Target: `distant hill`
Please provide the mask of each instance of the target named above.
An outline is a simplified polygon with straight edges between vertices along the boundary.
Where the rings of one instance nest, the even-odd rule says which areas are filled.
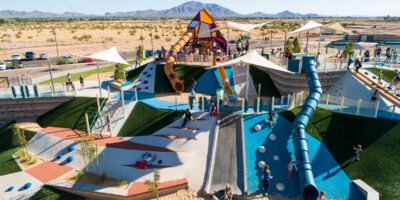
[[[286,11],[280,12],[276,14],[269,14],[261,12],[257,12],[249,14],[241,14],[224,7],[217,4],[207,3],[203,3],[195,1],[190,1],[177,6],[173,7],[169,9],[161,10],[156,10],[150,9],[146,10],[123,12],[113,12],[115,13],[108,12],[103,15],[89,15],[87,14],[66,12],[61,14],[51,13],[52,12],[32,11],[28,12],[22,11],[4,10],[0,11],[0,18],[68,18],[75,17],[79,18],[92,17],[125,17],[148,18],[161,18],[163,17],[172,18],[176,17],[181,18],[188,18],[192,17],[202,8],[206,9],[215,17],[235,17],[262,18],[266,17],[273,18],[289,18],[312,17],[322,17],[317,14],[306,14],[294,13],[290,11]]]

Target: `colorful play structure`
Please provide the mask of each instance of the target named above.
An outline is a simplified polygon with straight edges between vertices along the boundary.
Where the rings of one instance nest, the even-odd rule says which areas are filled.
[[[228,44],[208,11],[202,8],[189,24],[185,33],[171,48],[165,60],[164,72],[176,94],[170,94],[174,102],[159,97],[156,91],[157,63],[151,59],[147,60],[136,80],[128,83],[132,87],[102,88],[112,80],[99,81],[102,87],[95,87],[96,83],[87,83],[92,87],[78,93],[66,92],[63,84],[59,90],[50,89],[48,85],[13,86],[0,90],[0,120],[10,117],[33,120],[78,96],[97,97],[97,109],[91,123],[85,112],[86,131],[57,127],[45,127],[34,135],[27,145],[28,151],[40,158],[43,162],[19,172],[0,176],[0,198],[13,198],[22,195],[32,195],[45,185],[93,199],[133,198],[140,199],[151,199],[154,195],[147,190],[145,181],[152,178],[153,169],[158,168],[161,178],[159,190],[161,195],[188,188],[194,191],[204,190],[207,194],[216,194],[229,183],[236,195],[265,194],[260,177],[264,166],[269,163],[274,178],[267,193],[293,199],[299,196],[307,200],[315,200],[321,190],[327,192],[329,199],[366,199],[374,190],[361,181],[353,181],[343,170],[323,142],[316,139],[305,131],[317,108],[358,116],[391,118],[400,120],[400,98],[389,83],[379,84],[375,75],[363,69],[358,72],[346,68],[318,69],[315,56],[299,54],[285,66],[273,62],[254,50],[228,61],[225,57]],[[149,110],[176,112],[191,108],[194,120],[179,119],[148,135],[119,136],[120,131],[139,104]],[[178,53],[183,50],[190,54],[213,56],[212,62],[204,64],[205,71],[197,80],[196,92],[202,96],[195,102],[190,97],[188,102],[178,102],[179,95],[187,95],[188,90],[175,71]],[[112,179],[129,182],[127,188],[107,187],[92,185],[81,185],[66,181],[62,177],[77,170],[86,170],[92,174],[104,172]],[[79,153],[81,136],[87,134],[92,138],[100,154],[99,161],[87,163]],[[210,98],[222,86],[226,96],[236,95],[236,102],[231,105],[232,113],[227,112],[217,100]],[[279,95],[261,96],[260,90],[267,77]],[[277,113],[302,107],[292,123]],[[293,160],[297,163],[295,172],[289,179],[287,173],[287,163]],[[208,110],[213,102],[221,109],[214,114],[220,117],[210,117]],[[370,103],[370,93],[375,90],[381,95],[375,103]],[[107,100],[100,104],[98,90],[108,93]],[[270,122],[268,114],[276,110],[275,121]],[[114,48],[114,57],[125,62]],[[16,191],[13,187],[23,187],[24,191]],[[255,78],[260,82],[256,90]],[[250,74],[251,68],[256,74]]]
[[[215,56],[217,49],[221,51],[225,54],[227,42],[220,32],[221,31],[210,31],[217,27],[213,18],[208,12],[207,10],[203,9],[199,11],[199,12],[188,25],[186,33],[173,45],[166,59],[166,63],[164,69],[165,73],[169,80],[176,93],[180,94],[184,92],[184,87],[183,82],[179,79],[174,71],[174,65],[177,53],[182,50],[183,46],[188,46],[188,50],[190,53],[194,53],[197,51],[199,55],[208,55],[211,50],[214,56],[214,60],[217,61],[217,60],[221,61],[223,59]],[[228,83],[225,83],[227,76],[223,68],[218,70],[221,80],[227,93],[231,95],[232,91]]]

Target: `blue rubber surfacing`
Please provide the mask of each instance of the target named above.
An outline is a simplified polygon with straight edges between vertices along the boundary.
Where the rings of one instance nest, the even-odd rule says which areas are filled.
[[[273,178],[270,183],[268,193],[274,195],[281,195],[290,198],[294,198],[301,196],[298,185],[298,174],[296,170],[293,171],[292,176],[288,179],[287,170],[287,165],[290,160],[295,160],[293,143],[291,133],[292,124],[281,116],[276,116],[277,123],[272,130],[269,127],[264,121],[268,114],[256,115],[258,114],[243,115],[244,125],[244,133],[246,156],[246,164],[247,188],[249,193],[264,193],[261,186],[262,182],[261,180],[262,170],[257,164],[261,160],[270,166],[271,174]],[[324,144],[307,134],[307,139],[310,157],[316,185],[320,191],[325,191],[327,194],[327,199],[362,199],[360,191],[351,183],[351,180],[338,164]],[[265,146],[266,152],[261,154],[257,148],[262,145]],[[279,191],[276,186],[279,183],[284,185],[284,191]],[[260,131],[254,130],[254,126],[259,124],[263,127]],[[276,140],[272,140],[268,137],[272,134],[276,135]],[[274,156],[279,156],[278,160],[274,160]]]

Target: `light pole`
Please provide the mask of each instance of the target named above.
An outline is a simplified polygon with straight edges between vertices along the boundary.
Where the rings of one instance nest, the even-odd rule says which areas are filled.
[[[98,61],[96,58],[97,73],[98,76],[99,90],[100,97],[102,97],[101,84],[100,71]]]
[[[153,28],[151,28],[151,42],[152,54],[153,60],[154,58],[154,52],[153,39]]]
[[[50,60],[50,56],[47,57],[49,58],[47,58],[49,70],[50,76],[51,81],[52,91],[55,92],[54,83],[52,73],[51,65]]]
[[[59,57],[59,53],[58,46],[57,38],[56,34],[55,27],[53,27],[53,32],[55,40],[55,43],[56,47],[57,57]]]

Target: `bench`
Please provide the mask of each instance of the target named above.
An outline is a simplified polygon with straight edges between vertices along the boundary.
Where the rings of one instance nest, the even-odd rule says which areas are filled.
[[[353,180],[353,183],[358,187],[365,197],[366,200],[379,200],[379,193],[374,189],[370,186],[360,179],[356,179],[358,180]]]

